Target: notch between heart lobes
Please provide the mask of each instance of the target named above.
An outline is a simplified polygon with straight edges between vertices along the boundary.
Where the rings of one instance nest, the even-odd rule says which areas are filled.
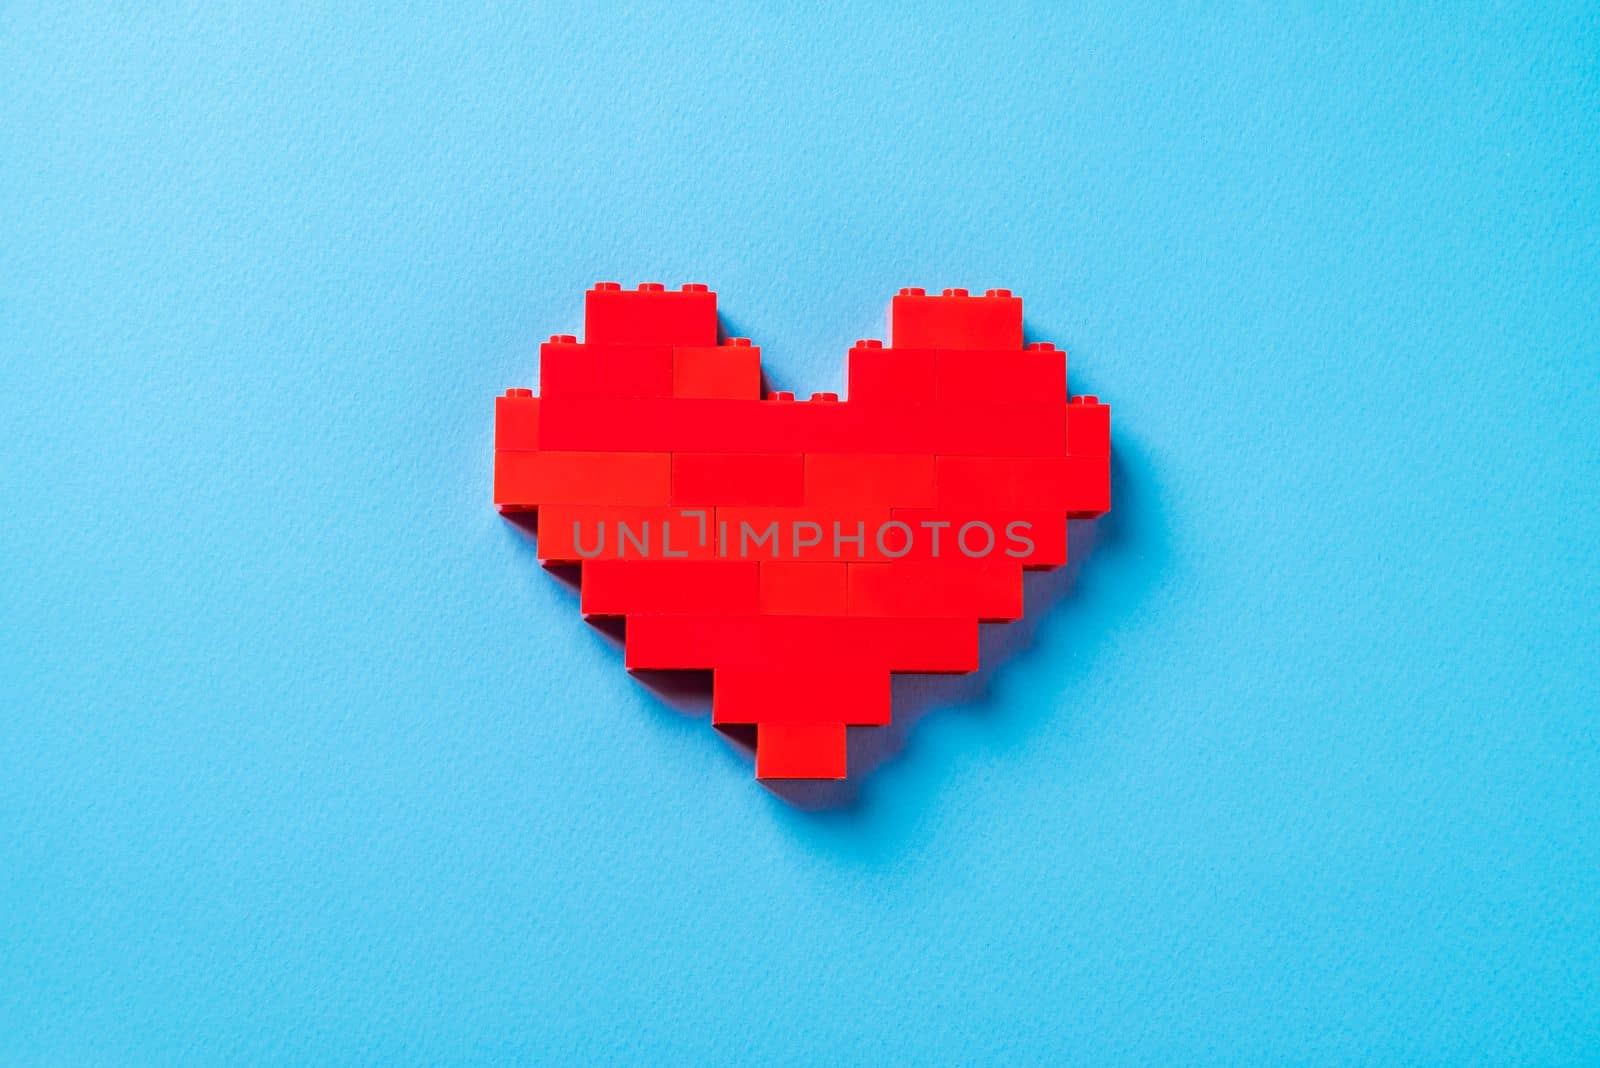
[[[510,389],[496,401],[494,501],[502,512],[537,512],[538,557],[545,565],[581,565],[580,609],[588,617],[623,617],[627,668],[712,670],[714,725],[754,725],[758,778],[842,779],[847,773],[846,727],[888,724],[892,672],[965,673],[978,668],[978,625],[1022,616],[1022,571],[1066,564],[1068,518],[1096,518],[1109,509],[1109,406],[1067,392],[1065,353],[1048,344],[1023,344],[1022,301],[1007,291],[903,290],[890,303],[890,342],[858,341],[847,357],[847,395],[762,394],[760,350],[743,338],[719,339],[716,297],[707,287],[598,284],[586,294],[584,341],[560,334],[541,347],[538,390]]]

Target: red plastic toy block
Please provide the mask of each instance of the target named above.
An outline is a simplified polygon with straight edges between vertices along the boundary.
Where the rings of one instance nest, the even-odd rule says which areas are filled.
[[[879,340],[863,340],[856,343],[847,356],[847,383],[848,399],[853,402],[901,404],[931,404],[935,398],[935,351],[931,349],[885,348]]]
[[[889,510],[819,504],[796,507],[719,507],[716,511],[715,537],[719,555],[726,558],[787,561],[813,563],[889,559],[878,546],[878,532],[890,519]],[[891,540],[890,551],[898,548]]]
[[[718,330],[715,295],[704,285],[691,284],[672,292],[658,283],[642,283],[636,290],[625,290],[615,283],[601,282],[587,293],[585,313],[585,340],[592,345],[629,344],[663,344],[669,346],[715,346]]]
[[[612,617],[641,613],[658,615],[755,614],[759,611],[759,565],[755,562],[716,560],[662,560],[594,559],[583,564],[579,607],[585,616]]]
[[[572,336],[557,336],[541,346],[540,369],[540,393],[543,398],[569,396],[618,397],[669,397],[673,395],[674,351],[671,345],[649,344],[621,344],[603,345],[579,344]]]
[[[884,620],[862,619],[857,622],[881,624],[881,629],[869,629],[862,635],[878,644],[869,657],[871,663],[884,662],[891,671],[907,673],[964,674],[978,669],[978,629],[976,620],[970,617],[966,619],[900,619]]]
[[[847,565],[843,562],[804,562],[760,560],[760,613],[766,615],[823,616],[842,616],[847,614]]]
[[[534,396],[531,389],[508,389],[505,394],[496,398],[495,446],[497,450],[532,450],[538,448],[540,399]]]
[[[804,500],[806,504],[866,510],[888,503],[893,507],[931,507],[937,502],[934,456],[927,454],[867,454],[813,453],[805,457]]]
[[[799,454],[761,454],[676,452],[673,456],[672,503],[676,505],[713,506],[720,504],[781,506],[803,504],[805,457]]]
[[[665,453],[597,452],[573,453],[501,450],[496,453],[494,499],[503,511],[524,511],[546,504],[639,505],[668,504],[671,484],[671,456]]]
[[[1096,518],[1110,509],[1108,457],[1080,456],[1046,457],[1008,457],[942,456],[936,460],[941,509],[1004,510],[1054,510],[1074,518]]]
[[[1023,610],[1022,567],[1017,562],[970,561],[963,564],[955,558],[935,561],[882,563],[854,563],[847,565],[849,614],[853,616],[904,618],[975,618],[982,622],[1004,622],[1020,618]]]
[[[791,616],[673,615],[659,614],[628,614],[625,663],[629,669],[711,669],[734,668],[767,671],[792,671],[811,664],[824,664],[835,670],[876,670],[949,674],[963,674],[977,669],[977,621],[946,619],[897,619]]]
[[[1072,456],[1067,459],[1073,470],[1067,504],[1068,516],[1079,519],[1093,519],[1104,515],[1111,508],[1109,456]]]
[[[673,350],[673,372],[672,395],[679,398],[757,400],[761,397],[760,349],[750,344],[749,339],[733,338],[726,345],[709,347],[678,347]]]
[[[1110,406],[1099,403],[1097,397],[1090,395],[1082,395],[1071,398],[1067,408],[1067,441],[1069,454],[1090,457],[1108,457],[1110,452]]]
[[[878,726],[890,723],[890,672],[874,669],[843,671],[820,666],[807,670],[782,672],[720,669],[715,672],[712,721],[717,725],[772,723],[840,723],[858,726]]]
[[[1074,456],[1033,457],[940,456],[936,461],[940,508],[1053,510],[1076,516],[1102,514],[1108,506],[1107,458]]]
[[[714,559],[718,556],[710,512],[666,506],[613,506],[550,504],[538,509],[537,548],[540,561],[548,565],[577,564],[587,560],[624,559]]]
[[[1015,561],[1025,569],[1046,570],[1068,563],[1067,514],[1061,510],[1037,511],[1029,507],[960,507],[915,509],[897,508],[891,510],[891,521],[906,525],[912,533],[902,538],[898,530],[889,545],[897,554],[896,559],[912,563],[942,559],[961,559],[963,543],[975,548],[985,542],[985,528],[994,533],[996,548],[990,555]],[[910,546],[904,554],[897,553],[902,543]]]
[[[1001,404],[978,402],[935,406],[928,413],[934,420],[932,448],[939,455],[1035,457],[1064,455],[1066,447],[1066,408],[1058,403],[1037,403],[1030,400]]]
[[[612,449],[677,452],[798,453],[817,447],[812,441],[833,441],[835,450],[850,437],[844,429],[854,415],[845,405],[709,398],[628,398],[551,397],[540,407],[540,448],[581,451]],[[1064,448],[1064,419],[1059,445]]]
[[[981,297],[969,295],[966,289],[946,289],[936,296],[919,289],[901,289],[891,303],[890,332],[893,346],[897,348],[971,349],[1021,349],[1023,344],[1023,317],[1021,300],[1002,289],[989,290]]]
[[[942,403],[973,403],[1003,405],[1046,402],[1056,405],[1066,404],[1066,354],[1047,344],[1038,344],[1023,350],[941,350],[936,353],[935,399]]]
[[[1066,405],[1036,402],[874,406],[834,401],[750,400],[687,398],[617,398],[559,396],[543,399],[538,417],[540,449],[572,451],[609,450],[674,452],[805,453],[1038,456],[1062,456],[1067,448]]]
[[[847,777],[847,752],[846,729],[844,724],[796,724],[763,722],[757,730],[756,774],[759,779],[842,779]]]
[[[541,351],[541,396],[515,388],[496,399],[494,502],[507,512],[537,510],[538,555],[543,563],[582,565],[580,609],[586,616],[623,618],[628,669],[711,669],[714,723],[755,725],[760,778],[837,778],[847,774],[847,729],[888,723],[892,672],[963,673],[977,668],[979,624],[1020,617],[1024,569],[1059,566],[1067,560],[1067,518],[1099,516],[1110,506],[1110,410],[1093,398],[1068,394],[1065,354],[1047,345],[1023,345],[1021,301],[1006,292],[904,291],[891,302],[891,346],[862,341],[848,353],[848,399],[830,393],[761,395],[760,350],[741,338],[718,345],[715,295],[701,287],[598,285],[586,295],[586,337],[556,337]]]

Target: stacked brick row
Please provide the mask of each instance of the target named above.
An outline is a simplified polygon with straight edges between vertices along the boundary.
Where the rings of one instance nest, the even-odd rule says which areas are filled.
[[[626,664],[631,669],[712,669],[714,723],[756,725],[759,778],[839,778],[846,773],[846,726],[885,725],[890,717],[889,677],[892,672],[967,672],[977,667],[977,625],[1021,616],[1023,570],[1065,564],[1067,517],[1095,517],[1109,508],[1109,409],[1091,397],[1068,397],[1065,354],[1047,344],[1023,344],[1021,300],[1005,292],[903,290],[891,303],[891,343],[859,341],[847,358],[847,400],[822,392],[803,402],[784,392],[763,396],[759,350],[744,338],[719,342],[715,295],[704,286],[623,288],[603,282],[587,293],[584,339],[557,335],[541,348],[540,390],[513,389],[497,399],[495,501],[503,511],[538,511],[539,558],[548,564],[581,564],[581,611],[626,619]]]

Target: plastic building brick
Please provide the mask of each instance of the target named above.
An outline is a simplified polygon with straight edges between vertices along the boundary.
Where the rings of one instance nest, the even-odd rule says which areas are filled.
[[[757,671],[721,668],[715,674],[712,720],[717,725],[772,723],[841,723],[852,726],[881,726],[890,722],[890,672],[878,669],[839,670],[822,666],[800,671]]]
[[[539,412],[540,400],[528,388],[512,388],[496,399],[495,444],[496,451],[512,451],[535,450],[539,447]]]
[[[530,510],[544,504],[644,505],[668,503],[671,480],[671,455],[664,453],[614,452],[556,452],[503,450],[496,453],[494,501],[504,510]]]
[[[935,349],[887,348],[879,340],[862,340],[856,342],[847,357],[847,394],[849,400],[875,403],[916,405],[933,403],[935,396]]]
[[[625,617],[632,613],[697,615],[707,613],[754,615],[759,609],[759,567],[758,563],[712,559],[690,560],[662,559],[612,559],[586,561],[582,568],[580,608],[585,616]]]
[[[799,724],[762,722],[757,730],[756,775],[763,779],[844,779],[847,775],[847,747],[846,728],[845,724]]]
[[[961,561],[959,551],[953,551],[948,559],[907,562],[848,564],[848,614],[855,616],[902,618],[975,618],[982,622],[1003,622],[1021,618],[1023,607],[1021,568],[1010,563]]]
[[[704,347],[678,347],[673,349],[672,396],[683,398],[749,400],[760,400],[761,388],[760,350],[744,338],[731,338],[725,345]]]
[[[840,616],[848,614],[847,599],[847,564],[841,561],[801,562],[778,560],[760,561],[759,613],[769,615],[791,615]]]
[[[1021,350],[1023,341],[1022,302],[1007,290],[992,288],[979,297],[959,288],[945,289],[938,295],[931,295],[920,289],[908,288],[901,291],[891,302],[890,323],[891,344],[898,348]]]
[[[1110,444],[1109,435],[1110,413],[1109,406],[1099,403],[1098,398],[1090,395],[1071,397],[1067,410],[1067,452],[1072,455],[1088,457],[1109,457]]]
[[[679,505],[801,505],[804,500],[805,457],[800,454],[768,454],[675,452],[672,466],[672,503]]]
[[[1066,563],[1068,519],[1101,516],[1110,506],[1110,409],[1093,397],[1068,394],[1066,353],[1048,344],[1024,345],[1021,300],[1004,290],[903,290],[890,301],[890,342],[860,341],[846,355],[847,393],[762,391],[760,350],[744,338],[719,343],[715,295],[706,286],[599,283],[586,294],[584,336],[555,336],[540,349],[539,391],[514,387],[495,399],[494,502],[505,512],[534,512],[540,562],[581,566],[580,610],[586,616],[625,619],[624,663],[629,670],[712,670],[714,724],[754,726],[758,779],[840,779],[848,773],[847,732],[890,722],[892,673],[965,673],[978,667],[978,626],[1021,617],[1023,571]]]
[[[942,403],[976,403],[1010,405],[1022,400],[1060,405],[1066,402],[1066,355],[1045,342],[1022,350],[939,350],[935,357],[935,401]]]
[[[716,346],[718,331],[715,294],[702,284],[687,284],[677,291],[670,291],[658,283],[641,283],[636,290],[625,290],[617,283],[601,282],[587,293],[585,311],[585,340],[592,345],[631,344],[663,344],[669,346]]]
[[[754,507],[732,506],[716,508],[715,533],[719,556],[727,558],[772,560],[814,563],[889,559],[879,548],[877,533],[891,519],[888,508],[840,507],[818,504],[793,507]]]
[[[868,509],[888,503],[892,506],[924,507],[936,504],[935,458],[928,454],[868,454],[814,453],[805,457],[804,478],[804,501],[811,504]]]
[[[901,524],[918,534],[907,550],[895,558],[913,563],[926,560],[953,558],[962,552],[959,543],[963,529],[976,523],[978,527],[968,533],[969,543],[978,537],[985,526],[996,533],[998,553],[1022,566],[1023,570],[1047,570],[1067,563],[1067,514],[1061,510],[1045,511],[1032,504],[1022,507],[984,507],[965,504],[944,508],[893,508],[890,513],[891,521]],[[898,550],[901,541],[895,539],[890,548]]]
[[[540,561],[548,565],[570,565],[592,560],[635,559],[714,559],[718,556],[709,514],[665,505],[645,506],[574,504],[548,504],[538,509],[537,548]]]
[[[627,397],[669,397],[673,395],[674,351],[671,345],[636,344],[584,345],[571,336],[556,336],[540,347],[540,395],[545,398],[564,396]]]

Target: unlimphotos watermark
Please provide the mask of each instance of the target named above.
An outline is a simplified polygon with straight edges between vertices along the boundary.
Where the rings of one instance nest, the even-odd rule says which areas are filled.
[[[918,550],[935,559],[945,552],[956,552],[970,559],[982,559],[999,552],[1013,559],[1027,558],[1035,552],[1031,521],[1019,520],[1003,523],[999,533],[990,521],[920,520],[915,523],[891,519],[870,528],[866,521],[831,521],[831,530],[813,520],[793,519],[761,522],[716,520],[716,550],[719,557],[741,559],[758,558],[775,559],[826,556],[841,559],[865,559],[875,550],[875,558],[898,559]],[[680,527],[675,535],[683,542],[675,548],[673,519],[629,521],[621,520],[573,521],[573,543],[578,555],[586,559],[608,554],[646,558],[686,558],[691,539],[700,550],[708,547],[712,524],[709,512],[691,509],[679,512],[681,519],[698,521],[694,537]]]

